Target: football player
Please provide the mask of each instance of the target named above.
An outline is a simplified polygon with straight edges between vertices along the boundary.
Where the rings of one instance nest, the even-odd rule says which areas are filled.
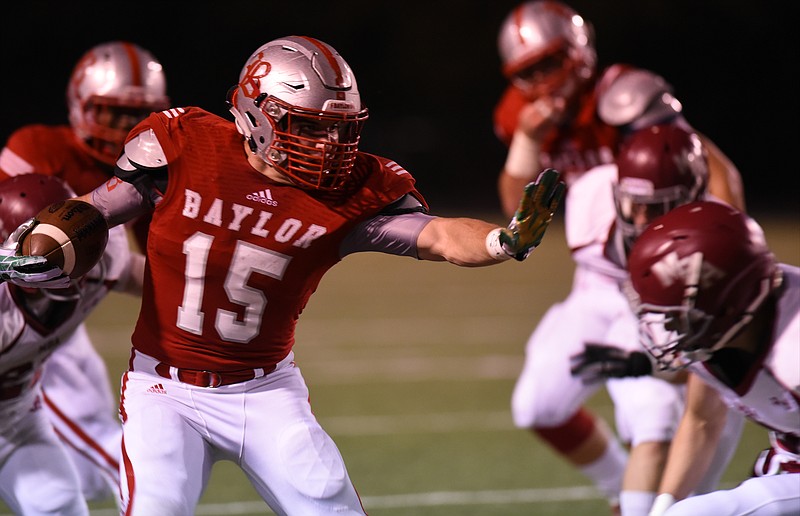
[[[63,431],[45,415],[49,394],[42,386],[52,353],[62,345],[77,350],[90,345],[83,321],[111,289],[140,294],[144,260],[141,255],[135,256],[129,251],[126,233],[121,226],[110,230],[108,244],[99,264],[68,288],[51,289],[20,286],[11,282],[0,283],[0,430],[0,496],[16,514],[89,514],[86,501],[81,491],[81,479],[58,436]],[[29,173],[0,181],[0,237],[6,249],[15,249],[20,234],[8,234],[52,203],[73,197],[75,193],[58,177]],[[81,451],[104,475],[110,488],[118,483],[120,436],[118,432],[109,442],[93,443],[85,436],[75,436]],[[91,402],[95,387],[89,386],[76,403]],[[112,411],[96,415],[119,428]],[[79,372],[80,378],[87,378],[88,374]]]
[[[158,111],[168,106],[165,75],[160,63],[148,50],[127,41],[112,41],[99,44],[86,51],[73,68],[66,91],[69,125],[26,125],[13,132],[0,153],[0,178],[15,177],[34,172],[61,178],[81,196],[113,176],[114,163],[121,152],[124,140],[131,128],[153,111]],[[84,493],[89,500],[101,500],[118,496],[117,477],[109,485],[107,464],[88,459],[95,449],[118,462],[121,426],[116,416],[116,404],[104,362],[85,337],[60,347],[50,358],[43,382],[46,397],[45,409],[58,430],[59,436],[68,444],[67,449],[80,474]],[[142,217],[131,224],[140,249],[146,245],[147,217]]]
[[[265,43],[249,57],[228,97],[233,123],[197,107],[174,108],[153,114],[132,130],[116,168],[117,178],[80,198],[100,208],[112,227],[145,212],[152,212],[143,299],[132,341],[130,368],[122,378],[121,408],[124,442],[122,490],[125,514],[193,514],[215,461],[226,459],[237,463],[272,510],[279,514],[365,514],[336,444],[317,422],[309,402],[309,392],[293,353],[296,322],[326,271],[351,253],[373,251],[470,267],[494,265],[511,259],[524,260],[541,241],[566,187],[555,170],[547,170],[524,188],[518,210],[507,228],[472,218],[433,217],[411,174],[393,160],[359,151],[360,134],[368,115],[351,68],[333,47],[312,37],[290,36]],[[5,274],[24,280],[25,270],[9,265]]]
[[[687,406],[671,448],[657,500],[650,515],[760,514],[781,515],[797,514],[800,501],[800,268],[778,262],[768,248],[761,227],[743,213],[718,203],[696,202],[677,208],[654,221],[635,243],[629,257],[630,282],[640,325],[641,342],[653,358],[659,370],[673,371],[687,369],[691,372],[687,397]],[[772,447],[761,454],[755,465],[754,476],[734,489],[690,497],[710,462],[724,425],[727,407],[737,411],[769,430]]]
[[[653,72],[620,63],[598,70],[593,25],[564,3],[547,0],[524,1],[508,13],[499,30],[498,45],[503,72],[509,83],[494,110],[495,133],[509,147],[506,160],[497,182],[503,212],[514,213],[517,190],[533,178],[542,167],[553,166],[563,173],[568,187],[566,203],[566,238],[576,266],[570,300],[581,297],[580,290],[608,281],[588,258],[587,250],[606,241],[609,216],[597,213],[611,197],[595,192],[587,199],[574,199],[573,184],[595,166],[612,163],[624,136],[637,129],[672,121],[685,123],[679,102],[667,81]],[[567,313],[560,302],[547,313],[527,343],[526,365],[512,396],[512,411],[516,426],[529,430],[591,479],[616,510],[624,477],[629,481],[626,490],[642,492],[638,480],[646,479],[657,463],[636,455],[630,458],[603,421],[582,405],[588,393],[568,384],[578,381],[570,379],[569,354],[575,350],[565,346],[561,332],[585,316],[580,310]],[[713,195],[737,207],[744,208],[741,179],[736,168],[709,139],[698,133],[706,150],[708,162],[708,189]],[[642,508],[650,504],[641,496],[632,494],[628,501]],[[631,396],[639,395],[647,385],[637,385]],[[589,224],[571,222],[572,217],[587,220]],[[587,184],[597,180],[587,177]],[[536,377],[527,374],[538,370]]]

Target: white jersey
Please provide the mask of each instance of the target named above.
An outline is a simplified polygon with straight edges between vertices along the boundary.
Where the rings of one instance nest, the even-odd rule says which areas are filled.
[[[604,256],[604,248],[615,220],[616,212],[613,199],[613,186],[617,181],[617,166],[613,163],[593,168],[573,183],[567,193],[568,200],[565,204],[565,228],[567,244],[577,266],[601,273],[620,281],[626,277],[625,271]]]
[[[76,292],[51,291],[56,295],[73,294],[70,300],[56,301],[44,296],[35,301],[31,301],[8,283],[0,283],[0,311],[2,318],[0,329],[0,405],[21,395],[30,390],[36,385],[47,357],[81,325],[89,313],[106,295],[114,285],[127,282],[131,269],[131,258],[126,232],[122,226],[110,229],[106,250],[98,265],[83,278]]]
[[[722,382],[702,363],[694,363],[689,367],[707,383],[716,389],[727,404],[769,429],[800,436],[800,268],[781,264],[784,277],[784,288],[778,304],[776,320],[772,335],[772,340],[769,350],[762,363],[752,366],[758,370],[747,374],[741,385],[729,386]]]

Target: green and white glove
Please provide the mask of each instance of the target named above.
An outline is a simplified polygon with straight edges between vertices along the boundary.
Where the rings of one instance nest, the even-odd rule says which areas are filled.
[[[50,289],[65,288],[70,287],[70,278],[59,268],[52,265],[43,256],[20,256],[16,254],[18,243],[25,234],[33,228],[34,219],[30,219],[17,228],[0,247],[0,282],[8,282],[20,286],[30,288],[46,288]]]
[[[519,261],[525,260],[540,243],[566,191],[566,184],[560,180],[560,173],[554,169],[546,169],[539,176],[536,181],[526,185],[518,208],[508,227],[496,230],[500,249],[507,255]],[[492,245],[497,245],[487,239],[487,246],[492,253]],[[499,250],[495,252],[495,258],[499,258]]]

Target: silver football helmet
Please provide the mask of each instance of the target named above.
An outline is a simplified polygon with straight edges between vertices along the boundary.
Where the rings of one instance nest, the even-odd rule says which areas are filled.
[[[125,139],[132,128],[152,112],[166,109],[169,105],[169,99],[166,94],[166,79],[160,63],[150,52],[130,42],[113,41],[97,45],[86,52],[73,69],[67,90],[67,101],[71,126],[90,154],[102,162],[113,165],[121,151]]]
[[[549,0],[536,0],[522,3],[507,15],[501,26],[498,38],[498,46],[504,75],[533,100],[545,94],[569,98],[594,74],[597,60],[592,26],[572,9],[561,3]]]
[[[368,111],[363,107],[353,72],[336,50],[326,43],[309,37],[291,36],[266,43],[254,52],[243,67],[237,84],[228,93],[228,104],[239,132],[244,135],[253,153],[300,187],[324,191],[340,191],[347,188],[354,164],[363,123],[368,117]]]

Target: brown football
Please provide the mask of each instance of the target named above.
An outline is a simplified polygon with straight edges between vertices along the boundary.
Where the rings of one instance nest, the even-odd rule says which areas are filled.
[[[20,250],[21,255],[44,256],[48,262],[60,268],[73,279],[83,276],[97,264],[103,255],[108,239],[108,228],[105,218],[95,207],[85,202],[72,199],[54,203],[40,211],[35,218],[37,222],[32,231],[23,238]]]

